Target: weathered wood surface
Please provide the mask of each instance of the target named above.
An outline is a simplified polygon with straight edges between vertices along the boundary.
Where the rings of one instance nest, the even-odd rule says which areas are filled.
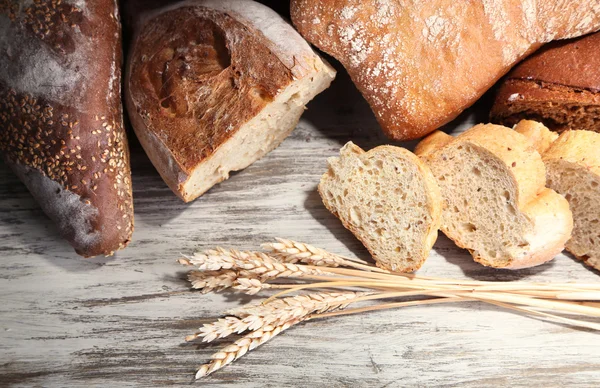
[[[304,241],[343,254],[366,257],[364,249],[324,208],[315,189],[328,157],[336,154],[340,146],[350,139],[367,148],[385,142],[369,110],[345,75],[341,74],[334,87],[314,101],[298,128],[278,149],[191,204],[183,204],[168,190],[139,147],[134,145],[133,160],[136,229],[132,245],[112,258],[81,259],[73,253],[23,187],[3,164],[0,169],[0,386],[160,386],[192,383],[193,371],[220,345],[206,346],[185,343],[183,339],[208,319],[250,298],[231,294],[205,295],[189,291],[183,268],[175,262],[180,253],[220,245],[251,249],[278,235]],[[515,386],[520,387],[550,386],[591,387],[600,385],[600,334],[542,321],[478,303],[459,304],[417,307],[309,322],[295,327],[221,371],[198,383],[206,386],[283,387]],[[600,281],[600,276],[566,255],[538,268],[512,272],[490,270],[479,265],[442,236],[420,274],[425,275],[507,281]],[[485,120],[485,116],[464,116],[459,121]]]

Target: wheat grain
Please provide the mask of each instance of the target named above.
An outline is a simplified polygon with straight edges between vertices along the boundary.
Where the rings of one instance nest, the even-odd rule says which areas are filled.
[[[197,334],[186,337],[187,341],[201,336],[206,343],[219,338],[224,338],[234,333],[240,333],[251,330],[251,332],[211,356],[211,362],[201,366],[196,375],[197,379],[205,376],[225,366],[295,324],[308,319],[314,314],[329,312],[345,308],[348,304],[357,299],[371,293],[357,292],[344,292],[340,293],[319,293],[276,299],[270,302],[263,304],[248,306],[229,311],[230,316],[220,319],[216,322],[204,325]]]
[[[205,342],[227,337],[234,333],[246,335],[213,355],[210,362],[201,366],[196,375],[198,379],[223,367],[297,323],[312,319],[417,305],[471,301],[476,300],[523,313],[600,331],[600,325],[594,322],[563,317],[548,312],[589,317],[600,317],[600,284],[483,282],[479,281],[434,278],[389,272],[370,265],[361,264],[310,245],[279,238],[276,243],[262,244],[269,253],[248,252],[219,248],[179,260],[182,264],[195,266],[199,269],[191,272],[189,278],[194,288],[199,288],[206,292],[231,288],[252,294],[268,288],[286,288],[261,304],[241,307],[227,312],[228,316],[203,326],[198,333],[188,336],[185,340],[192,340],[199,337]],[[317,289],[322,288],[335,289],[344,291],[291,296],[283,298],[284,294],[301,292],[310,288]],[[265,282],[279,278],[299,278],[305,281],[300,284],[274,284]],[[430,299],[382,303],[383,299],[402,298],[409,296],[425,296]],[[379,303],[338,312],[351,303],[370,301]],[[375,290],[379,292],[353,292],[357,288]]]
[[[186,337],[187,341],[200,337],[205,342],[210,342],[216,339],[224,338],[234,333],[238,334],[250,330],[257,330],[268,325],[277,326],[295,319],[303,319],[307,316],[345,307],[354,300],[372,294],[367,292],[338,292],[336,293],[316,293],[272,300],[272,301],[255,305],[246,306],[226,312],[227,316],[212,323],[206,324],[196,334]]]
[[[307,244],[287,239],[280,238],[276,238],[277,242],[273,243],[265,243],[260,246],[276,258],[284,262],[292,263],[296,263],[300,262],[316,266],[337,267],[342,266],[356,268],[362,270],[381,272],[388,272],[377,267],[363,264],[353,261],[351,259],[331,253],[323,249]]]
[[[197,253],[189,257],[180,259],[179,262],[184,265],[197,267],[197,271],[192,271],[188,277],[192,284],[193,288],[201,289],[203,293],[214,291],[219,291],[229,288],[252,295],[266,288],[272,288],[266,281],[282,278],[301,278],[311,276],[322,276],[328,274],[320,269],[292,263],[284,263],[262,252],[251,252],[239,251],[231,249],[218,248],[213,250],[208,250],[203,253]]]
[[[196,380],[202,378],[220,369],[241,357],[250,351],[263,344],[285,330],[301,321],[301,319],[296,319],[277,326],[267,326],[252,332],[237,340],[232,344],[213,354],[209,363],[200,366],[195,376]]]

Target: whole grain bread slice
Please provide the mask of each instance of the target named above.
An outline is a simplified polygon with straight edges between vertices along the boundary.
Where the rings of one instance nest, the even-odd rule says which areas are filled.
[[[572,236],[566,245],[566,249],[579,259],[588,265],[600,270],[600,155],[598,151],[600,147],[600,133],[589,131],[576,130],[563,132],[554,142],[549,145],[543,154],[543,158],[547,171],[548,186],[564,196],[568,200],[574,219],[574,226]],[[529,137],[535,144],[539,146],[540,140],[552,135],[557,136],[547,128],[540,124],[538,130],[541,135]],[[531,124],[522,121],[514,128],[521,133],[531,134],[523,130],[523,127]]]
[[[477,262],[490,267],[517,269],[538,265],[550,260],[564,249],[565,244],[570,237],[573,225],[572,215],[567,201],[560,195],[546,187],[545,167],[540,154],[525,136],[506,127],[488,124],[474,127],[455,138],[445,134],[435,133],[418,146],[416,152],[426,160],[438,182],[444,200],[441,230],[459,246],[468,249]]]
[[[340,150],[340,156],[328,159],[329,169],[322,177],[318,189],[324,204],[368,249],[380,267],[394,271],[411,272],[420,268],[427,258],[432,247],[436,240],[441,218],[441,198],[439,189],[429,168],[414,154],[403,148],[391,146],[380,146],[366,152],[350,141]]]

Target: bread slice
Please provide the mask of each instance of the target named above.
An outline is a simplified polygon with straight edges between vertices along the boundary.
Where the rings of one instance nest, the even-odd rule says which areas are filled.
[[[441,230],[460,247],[468,249],[477,262],[490,267],[516,269],[534,266],[548,261],[562,251],[571,234],[573,223],[568,203],[561,195],[546,187],[545,168],[540,155],[526,137],[506,127],[488,124],[476,126],[454,138],[447,135],[434,134],[440,145],[436,147],[432,139],[425,139],[424,145],[417,148],[417,154],[425,158],[438,182],[444,200]]]
[[[197,0],[181,2],[158,9],[142,18],[138,25],[130,52],[126,82],[126,101],[133,128],[154,165],[171,189],[186,202],[195,199],[216,184],[228,178],[230,172],[243,169],[279,145],[295,127],[308,102],[329,86],[335,75],[334,69],[318,56],[288,22],[264,5],[250,0]]]
[[[403,148],[391,146],[381,146],[366,152],[350,141],[340,150],[340,158],[336,157],[328,159],[329,169],[322,177],[318,189],[324,204],[365,246],[373,256],[378,266],[392,271],[411,272],[420,268],[427,258],[432,247],[436,240],[441,218],[441,198],[439,189],[430,170],[417,156]]]
[[[543,156],[547,171],[548,186],[565,196],[570,205],[574,220],[574,225],[572,237],[566,244],[567,250],[588,265],[600,270],[600,155],[598,151],[600,147],[600,134],[592,131],[565,131],[552,144]],[[544,128],[546,132],[551,133],[548,129]],[[534,137],[532,141],[538,141]]]

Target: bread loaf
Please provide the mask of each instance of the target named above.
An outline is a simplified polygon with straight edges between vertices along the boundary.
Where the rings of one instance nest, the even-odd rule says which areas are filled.
[[[342,221],[343,225],[359,239],[371,253],[379,266],[389,270],[403,272],[412,272],[420,268],[427,258],[431,249],[437,238],[441,217],[441,195],[435,179],[427,166],[416,156],[406,149],[392,146],[380,146],[367,152],[350,142],[341,149],[339,158],[329,158],[329,170],[322,176],[318,189],[325,206]]]
[[[248,0],[199,0],[182,2],[162,8],[143,17],[136,32],[128,59],[128,72],[126,80],[126,98],[129,116],[141,143],[160,174],[173,191],[185,201],[193,200],[229,176],[229,172],[245,168],[279,145],[295,127],[309,100],[329,86],[335,74],[334,70],[318,56],[294,29],[277,14],[261,4]]]
[[[551,43],[513,69],[502,83],[491,111],[490,118],[493,122],[513,126],[523,119],[530,119],[542,122],[550,129],[560,132],[570,129],[600,131],[600,32],[577,39]]]
[[[305,38],[340,61],[371,106],[385,133],[392,138],[400,140],[417,138],[427,134],[456,117],[476,100],[515,64],[545,43],[553,40],[580,36],[600,29],[600,0],[569,2],[561,0],[531,1],[526,0],[464,1],[437,0],[433,1],[381,0],[291,0],[291,15],[295,26]]]
[[[571,235],[573,220],[567,201],[554,191],[546,187],[545,167],[541,156],[526,137],[506,127],[488,124],[476,126],[454,138],[439,132],[432,134],[434,140],[426,138],[423,146],[417,148],[416,152],[425,158],[438,182],[443,200],[443,206],[441,230],[460,247],[468,249],[476,261],[484,265],[500,268],[517,269],[538,265],[550,260],[562,251]],[[436,138],[439,146],[433,143]]]
[[[567,250],[588,265],[600,270],[600,155],[598,151],[600,147],[600,134],[590,131],[565,131],[556,140],[556,134],[539,124],[537,128],[538,135],[531,136],[531,132],[522,128],[529,126],[531,122],[522,121],[514,129],[527,135],[536,146],[545,147],[549,138],[555,139],[545,150],[543,158],[547,171],[548,186],[564,196],[568,201],[573,214],[574,224],[572,236],[565,246]]]
[[[117,0],[74,1],[74,0],[3,1],[0,5],[0,148],[5,161],[26,185],[47,215],[56,222],[61,233],[82,256],[108,254],[127,245],[133,230],[133,211],[128,147],[123,125],[121,98],[121,31]]]

